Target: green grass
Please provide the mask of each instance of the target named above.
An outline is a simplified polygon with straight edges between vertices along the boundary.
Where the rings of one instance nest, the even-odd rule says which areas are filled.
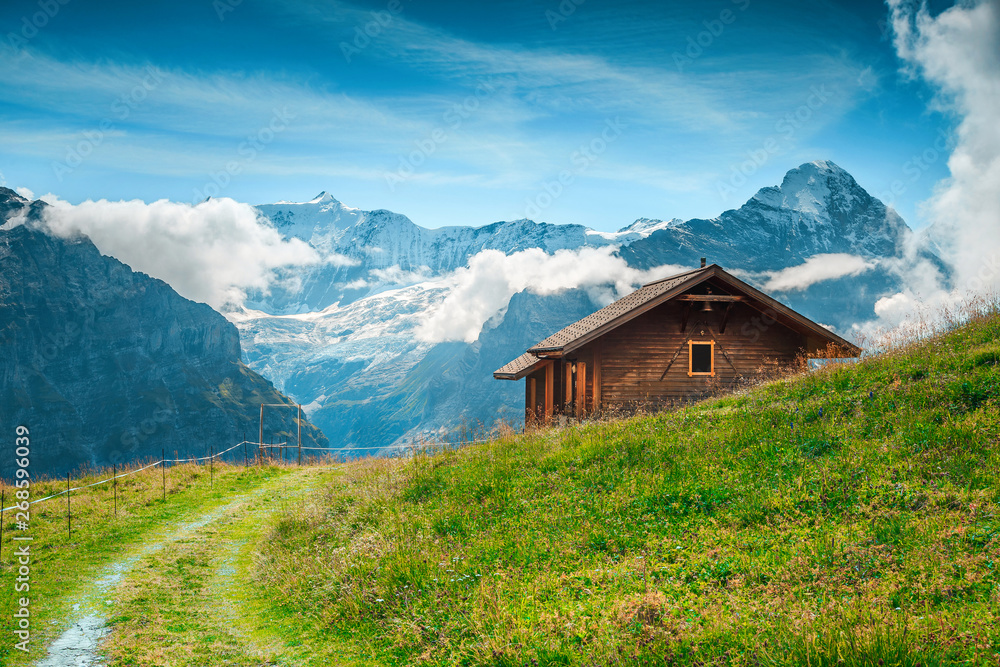
[[[289,473],[289,469],[269,466],[245,468],[215,463],[214,486],[210,488],[209,467],[186,464],[167,468],[165,481],[166,501],[163,500],[163,478],[158,467],[118,480],[118,509],[115,515],[114,489],[108,484],[72,493],[70,502],[72,511],[72,536],[67,531],[67,508],[65,496],[31,505],[29,531],[16,530],[13,511],[4,512],[0,607],[0,665],[32,664],[45,655],[44,644],[63,631],[72,607],[105,566],[134,551],[165,526],[195,518],[212,509],[226,504],[233,495],[246,492]],[[16,571],[14,535],[32,536],[30,574],[31,652],[28,656],[14,649],[12,617],[19,594],[14,592]],[[32,481],[31,498],[39,498],[65,489],[65,481]],[[74,487],[109,477],[111,470],[97,472],[72,480]],[[12,504],[13,487],[6,486],[7,505]]]
[[[275,623],[317,654],[347,644],[369,664],[484,665],[728,664],[743,665],[996,665],[1000,659],[1000,519],[997,515],[1000,448],[1000,318],[994,313],[952,332],[865,362],[795,377],[670,413],[500,438],[484,445],[403,461],[372,460],[348,465],[323,493],[295,502],[266,529],[248,573]]]

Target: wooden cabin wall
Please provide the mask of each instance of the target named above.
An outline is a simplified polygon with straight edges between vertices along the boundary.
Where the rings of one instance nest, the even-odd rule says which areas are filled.
[[[675,302],[668,302],[636,318],[568,356],[587,361],[588,381],[588,396],[593,396],[594,354],[600,354],[600,407],[626,406],[641,402],[666,402],[691,399],[705,394],[718,384],[732,383],[739,376],[751,376],[768,361],[783,365],[790,364],[799,352],[810,344],[805,336],[765,317],[757,310],[743,303],[734,304],[727,319],[725,333],[718,333],[726,305],[713,304],[713,313],[701,313],[699,303],[692,304],[685,331],[680,331],[686,305]],[[715,377],[688,376],[689,363],[687,342],[715,340]],[[669,364],[669,371],[660,379]],[[722,351],[728,355],[731,365]]]

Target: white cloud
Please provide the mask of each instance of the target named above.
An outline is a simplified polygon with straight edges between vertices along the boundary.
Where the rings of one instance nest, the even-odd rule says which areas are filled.
[[[399,265],[395,265],[382,269],[374,269],[370,271],[370,275],[374,278],[377,283],[393,285],[407,285],[414,284],[426,281],[430,275],[430,268],[425,266],[419,267],[415,270],[408,271],[402,269]]]
[[[955,295],[1000,288],[1000,186],[1000,124],[997,120],[1000,100],[1000,1],[982,0],[959,4],[933,17],[922,3],[918,8],[912,0],[888,0],[892,16],[896,49],[911,76],[920,76],[938,90],[937,107],[960,118],[956,133],[956,145],[948,161],[950,177],[939,183],[924,209],[932,224],[929,232],[956,270]]]
[[[938,91],[932,107],[958,117],[954,148],[948,162],[950,177],[938,183],[931,198],[922,207],[931,224],[925,232],[955,273],[950,281],[946,280],[935,265],[918,255],[913,247],[902,261],[887,261],[885,267],[903,277],[906,287],[897,293],[877,300],[874,308],[877,320],[856,326],[856,333],[866,338],[873,347],[889,346],[933,331],[944,321],[960,321],[966,304],[983,294],[995,293],[1000,287],[1000,175],[1000,125],[995,120],[1000,104],[1000,6],[996,0],[973,0],[932,16],[924,3],[917,4],[914,0],[887,0],[891,13],[895,48],[904,65],[903,72],[913,78],[922,78]]]
[[[29,200],[34,200],[35,196],[33,192],[29,189],[25,187],[18,187],[14,189],[19,195]]]
[[[861,257],[844,253],[831,253],[811,256],[804,263],[781,270],[766,273],[767,281],[763,287],[764,291],[784,292],[805,290],[814,284],[829,280],[858,275],[872,268],[874,263]]]
[[[574,288],[583,288],[598,302],[607,303],[634,290],[640,284],[681,271],[683,267],[665,266],[643,271],[628,267],[624,260],[614,255],[615,247],[592,248],[586,247],[576,250],[560,250],[550,255],[538,248],[521,251],[508,255],[496,250],[485,250],[472,257],[466,267],[457,270],[444,280],[450,284],[450,292],[441,305],[426,316],[416,331],[417,338],[425,342],[462,341],[471,343],[477,340],[485,324],[507,307],[512,295],[525,290],[537,295],[550,295]]]
[[[103,254],[115,257],[132,268],[168,282],[180,295],[219,309],[242,304],[248,289],[267,291],[278,279],[277,270],[283,267],[318,264],[322,259],[312,247],[297,239],[285,240],[278,231],[261,222],[255,208],[229,199],[213,199],[193,205],[162,200],[148,204],[141,201],[86,201],[76,206],[47,195],[49,204],[43,221],[50,232],[63,237],[87,235]]]

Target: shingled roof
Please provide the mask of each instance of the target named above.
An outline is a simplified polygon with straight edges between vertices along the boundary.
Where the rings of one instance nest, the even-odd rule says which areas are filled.
[[[564,328],[540,342],[527,351],[531,353],[540,353],[562,349],[569,344],[668,292],[707,269],[697,269],[650,283],[588,316]]]
[[[542,355],[560,356],[613,329],[661,302],[668,300],[712,276],[719,277],[737,289],[781,313],[791,323],[799,326],[848,349],[857,349],[854,345],[729,274],[716,264],[667,277],[647,284],[641,288],[586,317],[569,325],[533,346],[523,354],[492,373],[495,378],[517,380],[528,374],[545,361]]]

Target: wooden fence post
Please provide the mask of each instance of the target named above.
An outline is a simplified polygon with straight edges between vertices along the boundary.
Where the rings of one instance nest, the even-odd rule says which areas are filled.
[[[117,517],[117,481],[116,464],[113,464],[113,483],[114,505],[114,516]]]
[[[302,409],[301,404],[298,404],[297,434],[298,460],[298,466],[302,466],[302,445],[301,438],[302,416]]]
[[[0,511],[0,565],[2,565],[2,548],[3,526],[3,513],[4,512]],[[0,510],[4,509],[3,508],[5,495],[5,489],[0,489]]]
[[[214,488],[214,464],[213,449],[210,445],[210,455],[209,459],[210,465],[210,488]]]
[[[161,448],[161,475],[163,495],[162,496],[164,503],[166,499],[165,494],[165,466],[166,462],[165,457],[165,450]]]
[[[67,484],[67,519],[68,535],[68,539],[71,539],[71,507],[70,498],[71,494],[70,485],[70,478],[68,473],[66,480]]]

